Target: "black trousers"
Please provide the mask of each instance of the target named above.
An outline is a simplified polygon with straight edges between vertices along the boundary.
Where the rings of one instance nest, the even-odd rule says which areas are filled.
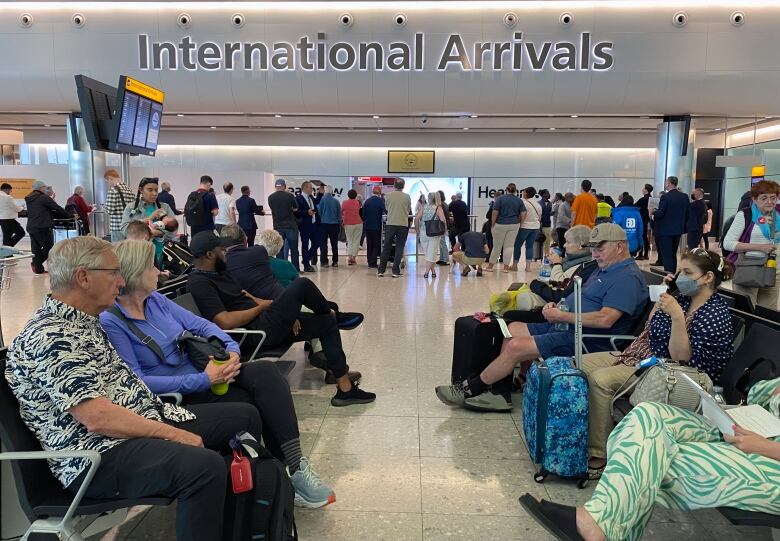
[[[28,230],[31,242],[31,250],[33,254],[32,263],[35,272],[41,273],[44,272],[44,263],[48,258],[49,252],[53,245],[53,231],[50,229],[36,229]]]
[[[319,338],[326,358],[328,367],[337,378],[346,374],[349,368],[346,361],[336,317],[331,308],[330,304],[311,280],[300,277],[293,281],[273,303],[268,310],[263,312],[249,324],[249,328],[265,331],[267,335],[263,347],[273,348],[298,342]],[[250,334],[242,345],[242,353],[251,354],[257,343],[257,339]],[[300,323],[301,329],[298,335],[293,334],[292,326],[297,319]],[[300,313],[302,305],[308,307],[313,313]]]
[[[642,240],[643,238],[643,248],[639,250],[639,255],[643,257],[647,257],[650,249],[649,242],[648,234],[648,230],[649,224],[643,221]]]
[[[400,265],[403,258],[404,250],[409,230],[408,226],[385,225],[384,232],[384,247],[383,245],[378,272],[385,273],[393,243],[395,241],[395,250],[392,269],[393,274],[400,275]]]
[[[264,444],[278,460],[285,461],[280,445],[300,437],[297,418],[289,386],[273,362],[259,360],[242,364],[239,376],[224,395],[215,395],[209,390],[184,396],[184,404],[244,402],[254,405],[260,414],[262,422]]]
[[[4,219],[0,221],[0,228],[2,231],[3,245],[13,247],[25,236],[25,231],[16,219]]]
[[[338,264],[338,240],[340,228],[340,224],[321,224],[322,236],[320,247],[321,251],[320,256],[320,261],[322,265],[328,263],[328,243],[330,243],[332,254],[332,264]]]
[[[318,237],[318,231],[319,227],[314,223],[309,224],[302,224],[299,230],[301,241],[301,257],[306,268],[310,267],[312,263],[316,263],[316,257],[318,244],[322,241]]]
[[[709,237],[710,233],[709,232],[707,233],[703,233],[702,238],[704,242],[704,246],[706,250],[709,250]]]
[[[257,229],[254,228],[250,229],[246,229],[242,228],[247,238],[247,245],[250,247],[255,245],[255,241]]]
[[[229,453],[229,441],[237,432],[248,431],[259,441],[262,430],[260,417],[255,407],[248,403],[194,405],[187,408],[197,416],[195,420],[182,423],[170,423],[177,427],[201,436],[205,448],[196,447],[159,439],[141,438],[127,440],[101,455],[101,463],[85,495],[94,498],[123,498],[134,499],[149,496],[166,496],[177,500],[176,532],[178,541],[216,541],[222,537],[223,511],[226,491],[227,473],[225,461],[219,452]],[[73,493],[77,491],[86,475],[85,471],[67,489]]]
[[[377,267],[381,249],[381,230],[366,230],[364,227],[364,233],[366,237],[367,249],[367,262],[369,267],[373,268]]]
[[[703,234],[701,230],[696,231],[688,231],[687,236],[687,247],[689,251],[695,248],[699,247],[700,242]]]
[[[677,253],[680,241],[680,235],[668,235],[658,236],[657,234],[656,239],[657,245],[662,258],[664,270],[670,273],[675,273],[677,269]]]
[[[555,229],[557,240],[559,250],[560,249],[562,258],[565,255],[565,234],[568,228],[563,227],[559,227]]]

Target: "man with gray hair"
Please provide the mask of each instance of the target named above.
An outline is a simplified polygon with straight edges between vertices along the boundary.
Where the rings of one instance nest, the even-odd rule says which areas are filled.
[[[166,203],[171,209],[175,215],[182,215],[183,211],[177,209],[174,196],[170,193],[171,187],[170,183],[166,182],[162,182],[160,186],[161,190],[158,194],[157,200],[162,203]]]
[[[37,180],[32,183],[32,191],[25,198],[28,214],[26,229],[30,236],[31,248],[33,255],[31,266],[33,273],[40,275],[46,272],[43,264],[48,258],[49,252],[54,244],[53,231],[53,220],[74,218],[52,199],[45,191],[49,186],[43,181]]]
[[[392,271],[392,278],[401,277],[401,262],[403,258],[404,250],[409,228],[409,217],[411,210],[411,197],[403,191],[406,182],[401,178],[396,178],[394,184],[395,190],[385,195],[385,204],[387,212],[387,217],[384,229],[384,244],[377,273],[378,278],[384,276],[392,247],[395,243],[395,250]]]
[[[224,460],[215,450],[224,449],[235,434],[246,430],[258,440],[261,436],[261,420],[255,407],[247,403],[195,405],[184,408],[161,402],[118,355],[100,325],[98,315],[112,306],[124,284],[117,257],[110,243],[87,235],[61,241],[51,251],[49,260],[51,293],[9,347],[5,378],[18,401],[21,418],[47,451],[71,452],[90,451],[100,453],[99,465],[86,491],[86,497],[111,499],[162,496],[178,499],[176,529],[178,541],[210,541],[221,538],[227,475]],[[49,460],[49,468],[67,490],[76,493],[95,464],[88,457],[66,456]]]

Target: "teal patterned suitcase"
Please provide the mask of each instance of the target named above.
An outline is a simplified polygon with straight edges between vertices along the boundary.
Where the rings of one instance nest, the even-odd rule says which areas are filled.
[[[559,476],[580,479],[579,488],[587,486],[588,460],[588,381],[586,375],[578,368],[581,358],[581,280],[578,276],[575,280],[575,358],[565,357],[553,357],[532,365],[527,375],[527,381],[523,394],[523,431],[532,461],[540,467],[533,478],[541,484],[550,472]]]

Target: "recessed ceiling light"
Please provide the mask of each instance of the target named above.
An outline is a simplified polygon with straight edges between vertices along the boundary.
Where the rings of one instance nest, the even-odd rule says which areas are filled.
[[[216,129],[216,126],[212,126],[209,128],[213,129]]]
[[[182,114],[177,114],[177,117],[183,117],[186,115]]]
[[[640,116],[640,119],[648,119],[651,117],[647,116]]]
[[[470,115],[470,118],[478,118],[478,115],[474,114]]]
[[[461,129],[465,130],[469,130],[469,127],[464,127]]]
[[[300,130],[302,128],[298,127],[295,127],[292,129],[296,130]]]
[[[549,130],[551,131],[553,131],[557,128],[553,127],[550,127]]]
[[[571,118],[578,118],[578,115],[571,115]]]
[[[373,119],[378,119],[381,117],[378,115],[373,115]]]
[[[376,132],[380,132],[384,131],[380,128],[376,130],[378,131]]]
[[[274,117],[277,118],[282,118],[282,115],[278,114],[275,114]]]
[[[52,125],[48,124],[43,125],[48,128],[51,127],[51,126]]]

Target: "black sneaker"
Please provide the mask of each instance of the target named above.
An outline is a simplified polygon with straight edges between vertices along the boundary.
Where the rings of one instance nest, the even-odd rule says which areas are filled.
[[[334,263],[330,266],[333,268],[337,268],[338,267],[338,263]]]
[[[327,263],[322,263],[321,266],[321,268],[328,268],[329,266],[329,264]]]
[[[376,398],[375,394],[361,390],[357,385],[353,385],[352,389],[348,392],[344,392],[338,389],[336,395],[331,400],[331,405],[335,407],[341,407],[358,404],[364,404],[374,402]]]
[[[316,271],[313,266],[308,266],[304,267],[304,272],[316,272]]]

